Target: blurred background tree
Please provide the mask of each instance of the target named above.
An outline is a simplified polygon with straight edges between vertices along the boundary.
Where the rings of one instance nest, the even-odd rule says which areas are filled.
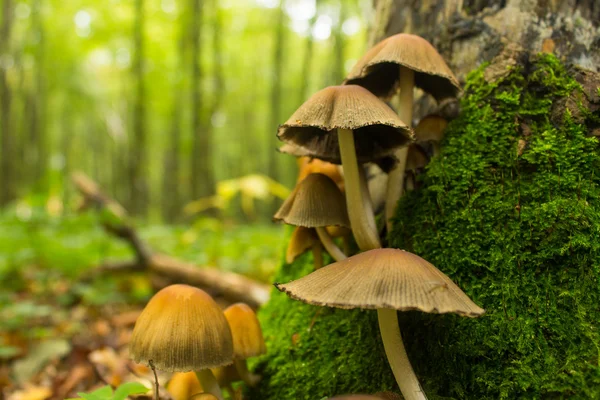
[[[108,194],[122,202],[131,213],[153,222],[173,222],[181,219],[183,207],[194,200],[215,196],[217,182],[258,173],[290,187],[295,179],[295,159],[277,153],[276,128],[312,93],[326,85],[337,84],[366,48],[366,26],[372,12],[369,0],[109,0],[101,2],[78,0],[0,0],[0,180],[0,205],[29,198],[52,200],[57,207],[67,208],[74,197],[68,175],[80,169],[98,181]],[[268,217],[266,206],[258,216]],[[234,209],[233,216],[242,214]]]

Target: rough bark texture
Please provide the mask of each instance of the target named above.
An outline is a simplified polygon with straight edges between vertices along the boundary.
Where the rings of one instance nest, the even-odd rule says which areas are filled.
[[[466,88],[461,99],[443,110],[456,119],[450,123],[440,153],[417,179],[417,188],[401,199],[389,246],[408,249],[430,261],[447,274],[488,313],[477,320],[412,312],[399,315],[406,347],[418,377],[430,399],[600,398],[600,369],[598,363],[600,303],[600,175],[600,148],[596,137],[600,127],[600,74],[581,67],[598,68],[598,26],[598,7],[592,2],[513,1],[497,2],[408,2],[381,0],[377,3],[379,37],[409,29],[428,38],[445,56]],[[291,300],[281,293],[273,293],[271,300],[260,312],[267,340],[268,354],[250,364],[263,378],[259,386],[248,393],[252,399],[318,399],[342,393],[373,393],[383,390],[398,391],[382,349],[373,312],[334,310],[305,305]],[[307,256],[282,268],[275,281],[285,282],[310,273],[312,260]],[[418,117],[437,107],[423,97]],[[483,9],[482,4],[497,4],[495,8]]]

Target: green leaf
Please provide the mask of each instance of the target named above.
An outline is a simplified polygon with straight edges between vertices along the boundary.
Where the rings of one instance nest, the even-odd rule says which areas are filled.
[[[117,388],[112,399],[113,400],[125,400],[129,395],[136,394],[142,394],[148,392],[150,389],[141,384],[137,382],[129,382],[121,385]]]
[[[80,397],[86,400],[111,400],[113,397],[113,391],[111,387],[107,385],[98,389],[93,392],[89,393],[83,393],[81,392],[77,393]]]

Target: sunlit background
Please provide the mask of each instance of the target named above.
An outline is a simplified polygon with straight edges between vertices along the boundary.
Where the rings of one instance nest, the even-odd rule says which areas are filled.
[[[46,202],[57,213],[69,207],[75,196],[69,177],[73,171],[84,171],[135,215],[154,222],[179,222],[189,217],[183,207],[198,199],[206,200],[189,209],[198,213],[216,206],[222,216],[236,218],[266,218],[267,207],[255,215],[245,215],[234,196],[224,209],[223,200],[214,198],[219,182],[258,173],[291,188],[296,174],[294,159],[277,153],[276,130],[309,95],[325,86],[339,83],[366,47],[366,26],[371,12],[369,0],[133,0],[81,1],[37,0],[25,1],[3,0],[4,21],[10,23],[9,35],[0,38],[1,91],[5,99],[0,116],[2,120],[2,205]],[[267,183],[254,179],[255,190],[265,192]]]

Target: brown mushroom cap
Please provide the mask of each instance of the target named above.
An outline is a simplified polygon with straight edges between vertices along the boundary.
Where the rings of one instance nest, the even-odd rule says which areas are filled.
[[[448,124],[447,120],[439,116],[434,115],[430,115],[423,118],[418,124],[415,128],[415,134],[419,142],[434,141],[438,142],[441,141],[444,135],[444,132]]]
[[[341,160],[336,129],[349,129],[354,131],[354,138],[358,162],[363,163],[378,159],[392,154],[396,148],[414,140],[414,135],[408,126],[400,120],[396,113],[387,105],[367,90],[359,86],[353,85],[328,87],[314,94],[283,124],[279,127],[278,136],[282,141],[299,146],[307,150],[311,156],[331,162],[335,160]]]
[[[366,88],[379,97],[388,97],[395,91],[397,82],[399,78],[399,67],[403,66],[415,71],[415,85],[433,96],[438,101],[450,97],[455,97],[460,89],[458,81],[444,60],[434,47],[426,40],[416,35],[401,33],[384,39],[369,50],[356,64],[347,76],[345,84],[360,85]]]
[[[286,250],[286,262],[291,263],[299,256],[310,249],[314,244],[319,242],[319,239],[314,229],[312,228],[308,228],[297,226],[293,231],[289,241],[288,246]]]
[[[173,400],[189,400],[190,396],[203,391],[203,389],[194,371],[189,372],[180,372],[174,373],[166,386],[167,391],[170,393]]]
[[[257,317],[253,310],[247,305],[243,303],[237,303],[228,307],[224,312],[226,318],[230,326],[233,338],[233,344],[234,358],[242,360],[259,355],[264,354],[266,350],[261,328]]]
[[[346,207],[346,202],[342,193],[335,183],[326,174],[309,174],[304,180],[299,183],[274,216],[274,221],[282,221],[291,225],[312,228],[338,225],[346,227],[350,227]]]
[[[417,144],[412,144],[409,148],[407,159],[406,170],[409,171],[413,171],[420,168],[424,168],[428,163],[428,159],[427,155],[421,147]]]
[[[166,287],[155,294],[137,319],[129,347],[131,356],[137,362],[148,363],[151,359],[156,369],[168,371],[195,371],[230,364],[233,360],[233,342],[230,328],[223,312],[210,295],[200,289],[187,285],[177,284]]]
[[[331,264],[297,280],[284,284],[274,284],[278,289],[293,298],[310,304],[348,309],[354,308],[371,309],[389,308],[403,311],[414,310],[431,313],[453,313],[474,318],[483,314],[484,310],[478,306],[456,285],[448,277],[427,261],[416,255],[402,250],[385,248],[367,251],[338,262]]]

